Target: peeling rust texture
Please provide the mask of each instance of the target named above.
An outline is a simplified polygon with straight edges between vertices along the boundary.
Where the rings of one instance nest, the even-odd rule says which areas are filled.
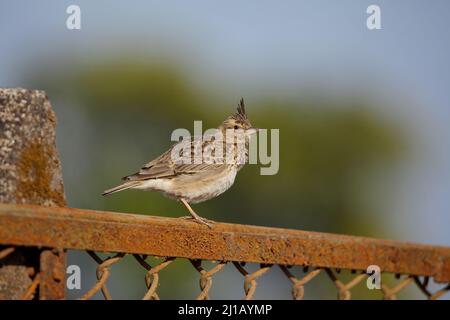
[[[212,229],[205,226],[181,219],[66,208],[0,204],[0,244],[5,244],[86,250],[145,254],[163,257],[180,257],[196,259],[255,262],[267,264],[300,265],[361,270],[366,270],[369,265],[378,265],[383,272],[428,276],[434,277],[436,282],[450,282],[450,248],[386,240],[286,229],[220,223],[216,223]]]
[[[65,298],[65,273],[66,267],[65,252],[61,249],[55,249],[51,250],[43,250],[40,255],[40,265],[41,283],[39,289],[39,300],[60,300]]]

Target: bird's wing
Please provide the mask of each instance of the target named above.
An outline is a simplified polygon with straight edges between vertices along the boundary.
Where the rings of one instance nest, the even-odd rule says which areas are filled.
[[[192,174],[209,170],[218,169],[225,164],[191,163],[193,164],[175,163],[172,158],[171,154],[174,147],[178,145],[177,143],[167,151],[158,157],[144,165],[139,172],[125,177],[122,179],[128,181],[139,181],[160,178],[169,178],[184,174]]]
[[[167,177],[173,176],[175,172],[174,169],[174,164],[171,158],[171,149],[149,162],[142,167],[139,172],[124,177],[121,179],[128,181],[134,181],[151,179]]]

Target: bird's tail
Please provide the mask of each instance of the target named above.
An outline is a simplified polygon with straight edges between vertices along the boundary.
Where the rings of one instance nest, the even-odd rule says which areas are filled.
[[[122,184],[112,188],[104,191],[102,194],[104,196],[131,188],[139,184],[141,182],[139,181],[129,181]]]

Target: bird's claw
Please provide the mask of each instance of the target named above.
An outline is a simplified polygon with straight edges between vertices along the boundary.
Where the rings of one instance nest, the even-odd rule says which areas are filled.
[[[192,220],[197,223],[206,225],[207,226],[210,228],[212,228],[214,223],[216,223],[213,221],[202,217],[196,218],[192,216],[184,216],[179,218],[183,219],[187,219]]]

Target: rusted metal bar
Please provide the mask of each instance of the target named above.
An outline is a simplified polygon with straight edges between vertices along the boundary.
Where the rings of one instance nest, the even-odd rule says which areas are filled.
[[[297,265],[364,270],[370,265],[378,265],[382,271],[403,274],[430,276],[439,282],[450,282],[450,247],[444,247],[342,235],[275,228],[220,223],[216,223],[212,229],[192,222],[180,219],[66,208],[0,204],[0,244],[9,245],[42,246],[46,247],[155,255],[163,257],[178,257],[224,261],[242,261],[266,264]]]

